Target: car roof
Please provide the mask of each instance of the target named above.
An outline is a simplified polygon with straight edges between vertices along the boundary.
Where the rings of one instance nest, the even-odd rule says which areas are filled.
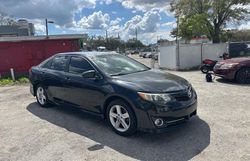
[[[99,51],[91,51],[89,52],[83,51],[81,52],[70,52],[60,53],[56,54],[56,56],[63,55],[79,55],[87,57],[91,57],[101,55],[117,54],[119,53],[112,51],[101,52]]]

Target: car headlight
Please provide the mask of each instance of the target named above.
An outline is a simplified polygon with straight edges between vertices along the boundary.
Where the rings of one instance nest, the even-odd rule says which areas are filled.
[[[220,68],[221,69],[229,69],[234,67],[238,65],[238,63],[232,63],[228,64],[222,64]]]
[[[165,104],[171,101],[172,99],[170,95],[168,94],[156,94],[148,93],[138,92],[138,94],[142,99],[153,102],[160,104]]]

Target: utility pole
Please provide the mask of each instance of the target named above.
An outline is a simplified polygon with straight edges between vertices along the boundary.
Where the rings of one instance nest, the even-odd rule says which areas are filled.
[[[46,32],[46,37],[48,38],[49,37],[48,34],[48,23],[55,23],[52,21],[48,21],[47,17],[45,20]]]
[[[135,31],[136,37],[136,41],[138,40],[138,36],[137,38],[138,34],[137,27]]]
[[[108,31],[106,29],[106,50],[108,47]]]
[[[136,50],[138,50],[138,33],[137,26],[135,31],[136,37]]]
[[[177,17],[177,25],[176,38],[176,44],[178,42],[179,28],[179,14]]]
[[[121,51],[121,50],[120,47],[121,49],[120,42],[121,44],[119,32],[118,33],[118,40],[119,44],[118,42],[117,52],[120,53]]]
[[[177,67],[177,70],[179,70],[180,66],[180,43],[178,39],[179,33],[179,14],[177,14],[177,30],[176,37],[177,51],[176,58],[177,62],[176,60]]]
[[[46,17],[45,21],[46,27],[46,36],[48,39],[48,21]]]

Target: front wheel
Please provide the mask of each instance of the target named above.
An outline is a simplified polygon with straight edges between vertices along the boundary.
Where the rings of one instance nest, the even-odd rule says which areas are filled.
[[[49,101],[45,90],[43,86],[42,85],[38,85],[36,89],[36,97],[38,104],[42,107],[48,107],[49,105]]]
[[[201,72],[205,74],[209,72],[209,69],[205,66],[201,66],[200,71],[201,69]]]
[[[118,134],[124,136],[129,136],[135,133],[137,129],[137,123],[136,118],[134,113],[131,109],[127,103],[121,100],[113,100],[109,105],[106,113],[107,119],[112,129]]]
[[[250,68],[244,68],[242,69],[241,69],[237,72],[236,77],[236,81],[241,84],[243,84],[250,83]]]

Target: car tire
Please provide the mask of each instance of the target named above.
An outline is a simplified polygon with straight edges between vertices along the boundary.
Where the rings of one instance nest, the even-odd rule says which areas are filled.
[[[250,83],[250,68],[243,68],[239,70],[236,75],[236,81],[241,84],[243,84]]]
[[[39,85],[36,87],[36,95],[37,103],[42,107],[49,107],[50,104],[48,99],[46,91],[44,87],[45,86]]]
[[[118,134],[122,136],[130,136],[134,134],[137,130],[137,122],[136,117],[133,111],[129,105],[124,101],[119,99],[112,101],[108,106],[106,112],[106,117],[109,124],[113,131]]]

